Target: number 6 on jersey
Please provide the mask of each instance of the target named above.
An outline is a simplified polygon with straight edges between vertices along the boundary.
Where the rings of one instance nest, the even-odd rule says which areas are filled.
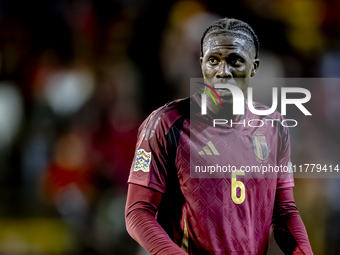
[[[240,204],[244,202],[245,198],[245,188],[244,184],[240,181],[237,181],[236,179],[237,175],[245,175],[245,173],[240,171],[234,171],[236,172],[232,172],[231,185],[231,197],[234,203],[236,204]],[[240,188],[241,193],[240,197],[237,197],[237,188]]]

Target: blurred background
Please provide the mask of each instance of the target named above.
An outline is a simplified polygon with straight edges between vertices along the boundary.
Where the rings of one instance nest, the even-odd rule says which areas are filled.
[[[232,17],[244,20],[252,26],[259,37],[261,65],[256,79],[284,77],[340,78],[340,0],[252,0],[226,1],[208,0],[195,1],[117,0],[40,0],[34,1],[2,0],[0,4],[0,250],[0,254],[99,254],[138,255],[146,253],[125,232],[124,213],[128,176],[133,157],[138,127],[151,111],[174,99],[189,96],[189,83],[191,77],[201,77],[199,57],[201,35],[205,28],[220,17]],[[330,85],[316,82],[308,87],[312,95],[308,108],[314,116],[299,119],[299,126],[291,130],[293,164],[318,163],[335,165],[340,163],[340,88],[335,78]],[[302,179],[295,180],[295,199],[308,232],[314,254],[340,254],[340,179]],[[280,85],[261,83],[263,91]],[[269,254],[281,254],[272,242]],[[260,101],[271,103],[270,97],[258,95]]]

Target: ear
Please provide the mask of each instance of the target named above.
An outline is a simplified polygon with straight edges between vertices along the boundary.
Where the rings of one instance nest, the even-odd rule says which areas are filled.
[[[256,74],[258,70],[260,64],[260,60],[258,59],[254,59],[253,63],[253,67],[251,73],[251,77],[254,77]]]
[[[203,57],[198,58],[200,59],[200,66],[203,76],[204,76],[203,68],[202,63],[203,65]]]

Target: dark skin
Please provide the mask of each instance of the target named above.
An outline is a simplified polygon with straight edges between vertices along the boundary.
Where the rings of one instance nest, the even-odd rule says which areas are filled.
[[[260,60],[255,58],[255,52],[254,47],[250,46],[245,40],[230,36],[220,35],[216,36],[212,36],[206,40],[203,46],[203,57],[200,58],[202,73],[204,77],[204,82],[212,87],[216,84],[230,84],[235,85],[241,89],[244,95],[249,85],[250,78],[254,76],[259,68]],[[216,89],[221,99],[223,106],[214,104],[213,100],[209,97],[207,97],[207,108],[213,113],[214,117],[219,117],[225,119],[231,119],[236,120],[238,116],[232,114],[233,97],[228,89]]]
[[[254,49],[242,40],[235,38],[222,36],[221,38],[216,36],[211,38],[206,41],[203,49],[203,56],[201,59],[202,72],[204,76],[205,82],[212,86],[218,83],[229,83],[238,86],[245,93],[249,85],[250,77],[254,76],[259,66],[259,60],[255,58]],[[165,232],[156,220],[155,215],[163,196],[160,192],[136,184],[130,183],[128,189],[128,193],[126,207],[126,218],[127,226],[131,226],[130,230],[134,234],[133,238],[138,241],[142,246],[154,249],[153,246],[157,248],[154,244],[159,239],[161,233],[161,241],[167,248],[167,254],[186,255],[188,254],[174,243]],[[304,235],[303,225],[300,216],[295,217],[297,212],[286,214],[285,211],[288,203],[290,208],[294,200],[292,188],[284,188],[276,191],[274,212],[277,222],[285,224],[291,222],[289,231],[296,233],[293,239],[300,235],[300,248],[294,240],[289,242],[290,232],[286,236],[285,227],[281,232],[280,225],[276,225],[278,236],[278,243],[283,251],[288,254],[312,254],[310,247],[302,246],[301,235]],[[223,103],[223,107],[215,107],[214,103],[208,101],[208,108],[216,115],[220,115],[228,112],[233,118],[232,111],[233,100],[228,90],[217,90]],[[147,233],[148,242],[142,235],[145,230],[142,225],[147,225],[158,234]],[[145,207],[135,209],[134,206],[140,203],[146,204],[146,210]],[[164,250],[159,250],[157,254],[165,254]],[[141,218],[135,217],[142,214]],[[308,237],[306,241],[308,245]]]

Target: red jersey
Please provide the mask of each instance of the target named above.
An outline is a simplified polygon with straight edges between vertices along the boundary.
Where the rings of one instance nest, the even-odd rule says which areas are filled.
[[[131,169],[129,183],[137,184],[163,193],[163,198],[158,210],[157,220],[169,235],[171,239],[190,254],[264,254],[267,248],[270,228],[272,220],[276,190],[295,186],[290,173],[282,173],[282,167],[280,171],[271,173],[270,176],[262,173],[247,172],[247,169],[259,169],[266,165],[267,170],[284,165],[288,170],[290,162],[290,146],[288,128],[283,126],[277,121],[267,121],[274,119],[283,120],[282,116],[277,112],[267,116],[260,116],[252,114],[247,107],[244,115],[232,126],[227,124],[212,126],[212,118],[208,115],[204,116],[200,115],[200,96],[196,94],[192,97],[170,103],[153,112],[143,123],[140,127],[134,162]],[[253,119],[263,120],[263,126],[257,127],[249,126],[248,122]],[[258,103],[254,103],[255,108],[268,108]],[[228,167],[238,171],[233,173],[227,170]]]

